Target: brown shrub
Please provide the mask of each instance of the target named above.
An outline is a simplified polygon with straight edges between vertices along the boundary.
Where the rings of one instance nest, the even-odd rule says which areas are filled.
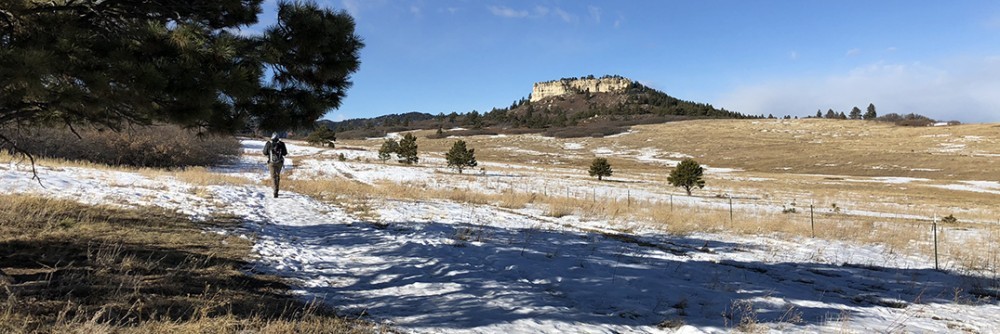
[[[37,156],[70,160],[82,160],[109,165],[143,167],[173,167],[206,166],[221,164],[237,156],[240,152],[240,143],[235,137],[203,135],[171,125],[155,125],[124,130],[119,132],[92,128],[78,129],[79,137],[67,128],[40,128],[18,129],[12,137],[19,147]]]
[[[544,132],[543,135],[552,137],[561,138],[600,137],[622,133],[628,130],[628,128],[624,126],[611,125],[605,124],[597,124],[595,125],[582,126],[559,128],[553,128]]]

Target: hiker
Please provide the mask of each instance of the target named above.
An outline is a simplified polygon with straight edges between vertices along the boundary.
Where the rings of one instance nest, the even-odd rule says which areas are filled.
[[[278,197],[280,178],[280,174],[284,161],[284,156],[288,154],[285,143],[280,141],[279,134],[276,132],[271,135],[271,140],[264,145],[263,154],[268,157],[268,166],[271,178],[273,179],[274,192],[273,194],[276,199]]]

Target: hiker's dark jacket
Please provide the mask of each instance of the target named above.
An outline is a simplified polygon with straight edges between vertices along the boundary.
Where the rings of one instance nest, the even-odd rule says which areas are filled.
[[[285,157],[288,153],[284,142],[278,141],[267,141],[262,151],[264,155],[268,157],[268,163],[272,163],[270,153],[273,145],[277,145],[276,148],[279,152],[281,157]]]

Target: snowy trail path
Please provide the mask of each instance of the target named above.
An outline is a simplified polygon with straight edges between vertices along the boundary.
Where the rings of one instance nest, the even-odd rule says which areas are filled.
[[[964,278],[926,269],[906,258],[884,254],[882,250],[806,239],[805,245],[765,238],[734,238],[727,241],[711,238],[650,235],[625,238],[591,232],[512,210],[448,202],[389,202],[379,210],[381,222],[358,221],[340,209],[295,193],[275,200],[252,191],[248,217],[256,217],[264,226],[255,250],[262,256],[261,265],[272,272],[301,281],[300,293],[320,299],[349,315],[372,315],[373,319],[418,333],[454,333],[663,332],[655,325],[664,319],[684,317],[689,325],[682,329],[687,332],[720,332],[747,315],[732,303],[744,299],[758,321],[783,323],[807,319],[795,330],[823,332],[836,325],[856,330],[938,331],[946,327],[989,331],[997,329],[988,312],[953,316],[965,307],[949,303],[954,291],[949,288]],[[827,324],[816,320],[849,315],[853,322]],[[982,308],[1000,311],[994,304]]]

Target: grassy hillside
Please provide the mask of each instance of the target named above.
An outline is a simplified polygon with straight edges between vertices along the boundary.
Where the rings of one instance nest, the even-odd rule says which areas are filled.
[[[630,132],[611,137],[558,139],[535,134],[458,137],[438,139],[425,138],[433,131],[418,131],[422,167],[438,167],[430,159],[441,158],[456,139],[464,139],[475,151],[480,164],[492,172],[518,174],[530,168],[550,177],[566,180],[584,178],[594,157],[607,157],[615,172],[601,187],[614,187],[625,197],[625,188],[662,193],[674,191],[665,180],[674,163],[689,156],[710,167],[706,187],[697,196],[739,196],[765,201],[778,208],[790,204],[802,210],[813,204],[828,211],[834,204],[856,210],[931,217],[962,211],[962,217],[982,221],[995,221],[996,190],[974,187],[976,181],[996,181],[1000,171],[1000,124],[975,124],[944,127],[901,127],[881,122],[805,119],[801,120],[698,120],[632,127]],[[377,150],[380,139],[363,141],[344,141],[344,145]]]
[[[585,166],[596,155],[612,155],[612,164],[629,173],[659,173],[666,169],[655,160],[690,156],[702,163],[716,167],[736,168],[753,172],[785,174],[817,174],[927,178],[957,180],[995,180],[1000,173],[1000,124],[974,124],[940,127],[905,127],[879,122],[814,119],[788,120],[766,120],[698,120],[634,126],[629,133],[605,138],[585,138],[557,139],[534,135],[474,136],[464,138],[483,160],[520,162],[570,166]],[[434,131],[422,131],[418,133],[421,151],[442,153],[447,150],[455,139],[429,139]],[[364,141],[344,141],[356,145],[373,145]]]

